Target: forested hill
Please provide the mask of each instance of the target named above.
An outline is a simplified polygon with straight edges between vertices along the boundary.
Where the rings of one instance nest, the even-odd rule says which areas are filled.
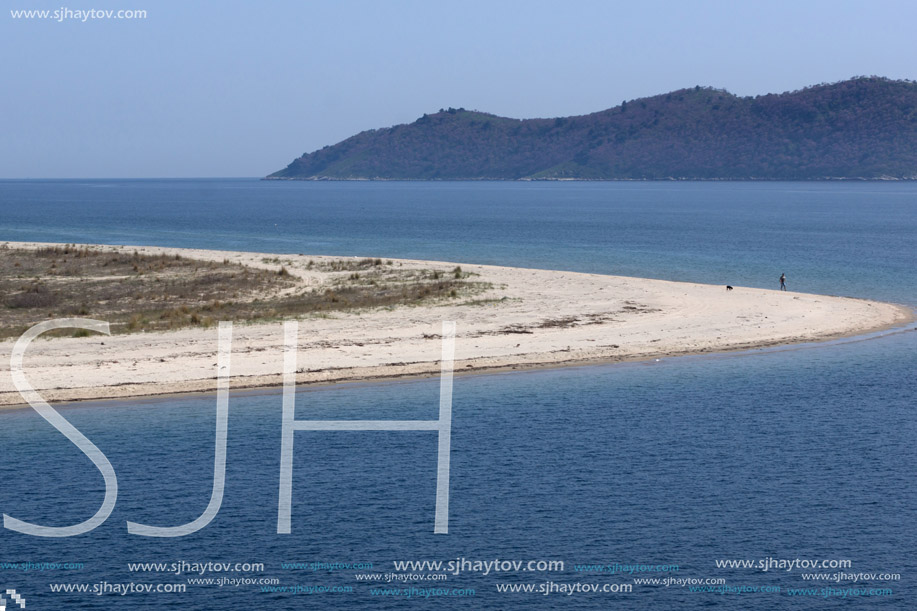
[[[882,178],[917,179],[917,82],[863,76],[839,83],[819,85],[788,93],[739,98],[723,90],[699,87],[627,102],[610,109],[586,115],[548,119],[510,119],[480,112],[452,108],[421,117],[413,123],[362,132],[344,141],[304,155],[268,178],[277,179],[785,179]]]

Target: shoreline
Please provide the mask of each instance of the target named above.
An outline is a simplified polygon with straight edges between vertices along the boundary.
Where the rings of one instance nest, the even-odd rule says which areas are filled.
[[[727,177],[713,177],[709,178],[693,177],[627,178],[623,177],[615,178],[532,177],[508,178],[483,177],[453,178],[400,178],[378,177],[340,177],[324,176],[290,177],[268,175],[257,179],[261,181],[337,182],[771,182],[791,182],[795,183],[828,182],[912,182],[917,181],[917,176],[843,177],[834,177],[828,176],[807,178]]]
[[[916,314],[908,307],[869,300],[738,287],[727,293],[722,286],[522,268],[459,264],[493,286],[479,299],[374,309],[301,319],[297,387],[437,376],[440,372],[438,326],[443,319],[457,321],[455,374],[483,373],[642,361],[688,355],[705,355],[833,340],[883,331],[913,322]],[[99,336],[35,341],[27,354],[26,364],[30,382],[48,402],[141,398],[215,391],[216,329],[192,328],[111,336],[102,343]],[[264,389],[282,385],[281,362],[282,327],[280,321],[234,325],[232,390]],[[306,261],[354,260],[360,257],[288,255],[135,246],[97,246],[105,250],[173,254],[205,260],[229,258],[252,267],[273,269],[265,260],[281,258],[288,269],[305,283],[322,281]],[[0,408],[25,405],[11,384],[8,359],[0,359]],[[456,263],[395,259],[398,266],[450,270]],[[14,248],[39,248],[49,244],[6,242]],[[0,341],[0,351],[9,356],[13,341]]]
[[[692,352],[652,355],[645,357],[622,358],[618,360],[598,359],[575,360],[556,362],[534,363],[522,365],[497,365],[455,370],[452,375],[457,378],[472,376],[532,372],[573,368],[647,363],[675,358],[741,356],[766,351],[805,349],[821,343],[830,343],[847,339],[851,342],[866,341],[917,330],[907,328],[913,321],[907,321],[863,334],[845,335],[798,343],[782,343],[770,345],[760,345],[708,352]],[[342,387],[346,385],[366,385],[403,382],[440,377],[440,370],[436,369],[425,373],[400,373],[386,374],[382,372],[361,377],[346,376],[336,379],[304,382],[297,377],[296,390]],[[211,381],[208,388],[173,391],[167,390],[154,390],[146,393],[65,399],[48,401],[58,406],[97,402],[125,402],[135,400],[148,402],[185,396],[196,397],[216,396],[215,381]],[[275,379],[262,384],[230,385],[230,394],[271,394],[281,391],[283,387],[282,374],[276,374]],[[31,408],[28,403],[0,403],[0,412]]]

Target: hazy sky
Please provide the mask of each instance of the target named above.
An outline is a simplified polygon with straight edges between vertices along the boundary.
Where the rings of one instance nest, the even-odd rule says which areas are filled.
[[[207,2],[196,0],[6,0],[0,18],[0,177],[154,177],[261,176],[281,168],[298,156],[366,129],[408,122],[444,106],[465,107],[518,118],[566,116],[601,110],[631,99],[698,84],[725,88],[739,95],[779,92],[868,74],[917,79],[917,1],[733,1],[723,2],[626,0],[545,2],[488,0]],[[72,9],[146,9],[146,20],[14,20],[9,10]]]

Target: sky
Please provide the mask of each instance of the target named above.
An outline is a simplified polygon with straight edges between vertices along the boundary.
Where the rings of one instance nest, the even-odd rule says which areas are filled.
[[[917,80],[917,1],[640,1],[380,0],[217,1],[187,0],[4,0],[0,23],[0,178],[256,177],[276,171],[300,155],[340,141],[363,130],[406,123],[444,107],[463,107],[516,118],[570,116],[598,111],[628,100],[697,85],[724,88],[740,96],[788,91],[865,74]],[[74,18],[75,11],[146,10],[145,19]],[[14,18],[12,12],[24,9],[70,10],[64,20]]]

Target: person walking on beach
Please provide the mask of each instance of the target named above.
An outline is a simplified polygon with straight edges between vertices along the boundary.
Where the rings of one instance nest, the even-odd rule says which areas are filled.
[[[780,285],[780,290],[785,291],[787,290],[785,280],[786,282],[786,278],[785,273],[782,273],[779,279]]]

